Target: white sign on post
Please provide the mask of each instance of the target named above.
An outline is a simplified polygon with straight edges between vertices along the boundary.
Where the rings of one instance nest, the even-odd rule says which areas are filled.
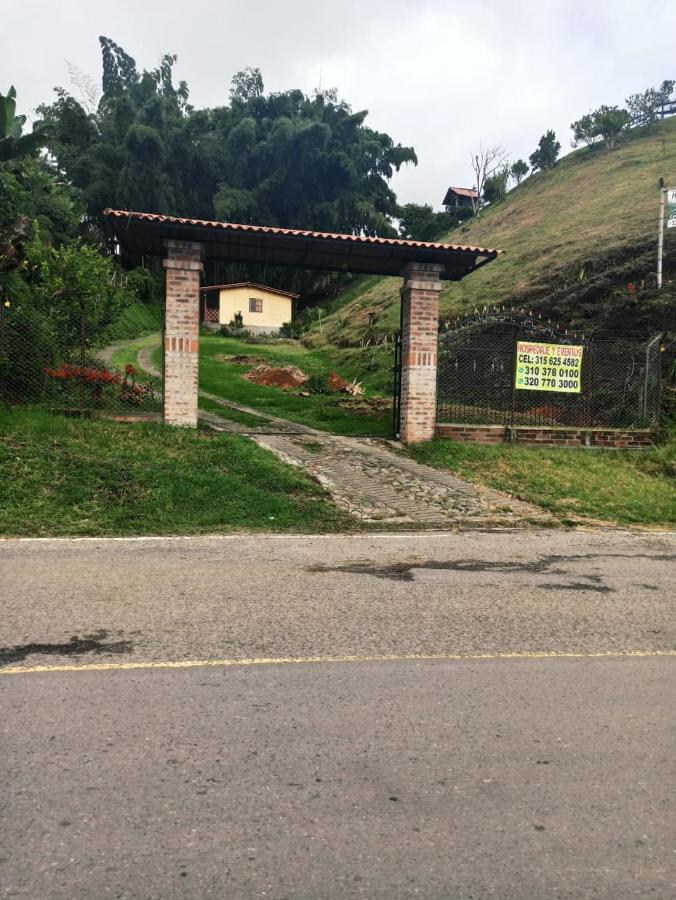
[[[676,228],[676,189],[667,189],[667,228]]]

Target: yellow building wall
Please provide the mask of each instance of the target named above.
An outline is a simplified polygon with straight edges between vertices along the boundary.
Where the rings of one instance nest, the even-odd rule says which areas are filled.
[[[219,323],[227,325],[231,322],[237,312],[241,312],[244,327],[258,327],[276,330],[292,319],[292,298],[250,287],[234,287],[230,289],[222,289],[219,293]],[[249,312],[249,298],[261,299],[263,304],[263,309],[262,313]]]

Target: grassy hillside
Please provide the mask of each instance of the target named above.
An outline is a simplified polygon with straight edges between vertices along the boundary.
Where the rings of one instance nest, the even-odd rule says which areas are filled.
[[[676,184],[676,117],[643,129],[632,130],[614,152],[608,155],[602,146],[579,150],[564,158],[551,172],[533,175],[511,192],[503,203],[483,211],[481,217],[453,230],[446,238],[455,242],[503,249],[506,253],[462,282],[445,284],[441,299],[442,315],[449,316],[484,305],[504,304],[547,309],[552,318],[581,325],[588,321],[614,328],[664,329],[673,318],[676,285],[669,280],[676,270],[676,234],[669,232],[665,243],[665,288],[658,299],[654,287],[658,190],[658,178]],[[369,335],[391,332],[398,328],[400,278],[365,279],[361,291],[352,288],[346,303],[337,302],[324,320],[321,336],[315,326],[307,339],[312,344],[353,345]],[[375,328],[368,330],[368,313],[376,314]],[[627,291],[628,282],[636,283],[637,293]]]

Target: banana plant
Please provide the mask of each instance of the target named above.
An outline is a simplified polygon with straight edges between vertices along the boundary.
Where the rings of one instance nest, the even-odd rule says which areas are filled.
[[[0,162],[10,161],[31,155],[41,148],[46,142],[44,123],[38,121],[34,124],[32,133],[23,134],[23,127],[26,121],[26,116],[22,115],[16,116],[16,92],[14,86],[11,86],[7,95],[0,94]]]

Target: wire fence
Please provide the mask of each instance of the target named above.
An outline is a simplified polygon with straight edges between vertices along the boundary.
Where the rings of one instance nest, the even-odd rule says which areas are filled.
[[[441,422],[546,426],[640,428],[656,426],[660,417],[661,369],[660,335],[644,340],[613,336],[586,337],[567,333],[530,316],[497,311],[490,311],[440,328],[437,406],[437,420]]]
[[[161,412],[163,404],[163,380],[145,372],[129,354],[101,346],[101,332],[88,319],[85,305],[66,311],[60,309],[52,315],[39,315],[20,304],[0,304],[0,400],[5,406],[36,405],[72,414],[101,410],[132,415]]]

